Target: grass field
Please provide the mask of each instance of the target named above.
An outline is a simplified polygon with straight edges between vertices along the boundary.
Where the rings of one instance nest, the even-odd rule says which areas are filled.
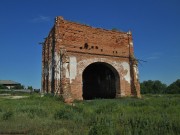
[[[63,103],[60,98],[48,96],[40,97],[40,95],[31,95],[30,97],[22,99],[7,99],[0,97],[0,134],[30,134],[65,135],[176,135],[180,134],[180,95],[143,95],[142,99],[131,98],[109,99],[100,99],[88,101],[75,101],[74,105],[68,105]]]

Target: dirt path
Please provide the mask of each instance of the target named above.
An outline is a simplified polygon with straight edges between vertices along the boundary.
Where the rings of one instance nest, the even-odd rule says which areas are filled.
[[[0,98],[13,99],[17,99],[26,98],[30,96],[12,96],[9,94],[4,94],[2,95],[1,93]]]

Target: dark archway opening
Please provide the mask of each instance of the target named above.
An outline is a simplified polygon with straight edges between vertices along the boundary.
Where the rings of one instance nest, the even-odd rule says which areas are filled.
[[[117,71],[110,65],[106,63],[101,62],[98,62],[91,64],[84,70],[83,75],[83,99],[88,100],[98,98],[115,98],[116,96],[117,91],[119,88],[119,76]]]

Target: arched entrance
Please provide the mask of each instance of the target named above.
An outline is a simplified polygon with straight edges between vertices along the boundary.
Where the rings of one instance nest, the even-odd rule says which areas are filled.
[[[109,64],[102,62],[96,62],[91,64],[87,67],[86,67],[83,73],[83,99],[87,100],[91,99],[100,98],[115,98],[116,96],[117,91],[119,91],[119,75],[115,68]]]

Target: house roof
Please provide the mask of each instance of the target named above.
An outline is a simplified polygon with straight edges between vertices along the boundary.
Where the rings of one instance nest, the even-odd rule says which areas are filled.
[[[14,85],[20,84],[20,83],[10,80],[0,80],[0,84],[4,85],[2,84],[6,85],[4,84],[9,85],[16,84]]]

